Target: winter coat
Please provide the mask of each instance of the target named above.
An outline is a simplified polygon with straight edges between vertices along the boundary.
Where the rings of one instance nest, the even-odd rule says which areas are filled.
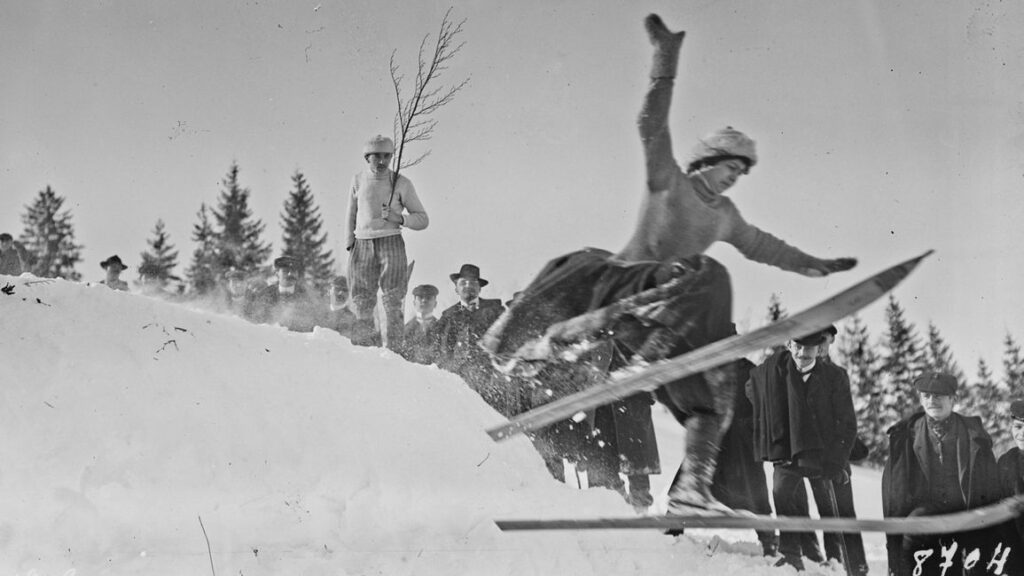
[[[889,456],[883,471],[882,482],[883,517],[902,517],[934,514],[935,503],[929,500],[930,482],[928,468],[929,459],[928,434],[925,413],[919,412],[893,425],[888,431],[889,441]],[[1000,490],[997,464],[992,449],[992,440],[983,427],[981,419],[975,416],[964,416],[955,412],[949,417],[956,419],[959,432],[957,438],[957,474],[967,510],[982,507],[1000,499]],[[911,554],[915,548],[906,549],[903,535],[887,535],[890,574],[902,576],[910,574],[914,565]],[[974,547],[986,540],[969,534],[956,539],[960,546]],[[983,550],[982,558],[992,557]]]
[[[997,465],[1001,490],[1001,494],[1003,498],[1024,494],[1024,452],[1017,447],[1013,447],[998,458]],[[1018,516],[1014,524],[1019,536],[1024,540],[1024,516]]]
[[[294,332],[312,332],[315,326],[326,324],[326,309],[310,295],[303,285],[297,285],[293,293],[281,293],[278,286],[274,284],[261,289],[250,298],[245,307],[245,317],[255,323],[281,325]]]
[[[14,242],[10,248],[6,250],[0,250],[0,274],[17,276],[28,270],[28,255],[22,244]]]
[[[490,405],[496,410],[507,416],[515,411],[519,403],[519,392],[511,389],[510,384],[493,369],[489,355],[477,344],[481,337],[505,310],[500,300],[479,298],[477,310],[470,311],[459,302],[445,310],[432,329],[436,363],[439,367],[458,375]]]
[[[427,327],[415,317],[405,324],[404,333],[404,343],[405,351],[404,356],[408,361],[424,364],[432,364],[436,356],[434,345],[434,334],[437,324],[437,319],[432,316],[428,318]]]
[[[778,461],[793,461],[812,475],[818,471],[834,472],[847,466],[850,453],[857,435],[857,425],[848,376],[845,371],[827,362],[816,361],[807,381],[803,382],[789,350],[780,350],[751,371],[746,392],[753,406],[754,455],[757,460]]]

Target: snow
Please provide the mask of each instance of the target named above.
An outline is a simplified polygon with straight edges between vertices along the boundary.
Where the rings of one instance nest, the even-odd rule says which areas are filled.
[[[650,531],[501,533],[492,522],[497,518],[613,516],[633,514],[617,494],[603,489],[579,490],[554,481],[529,442],[522,438],[495,444],[483,431],[503,420],[457,377],[432,367],[409,364],[386,350],[356,347],[331,330],[298,335],[273,326],[254,326],[240,319],[104,287],[23,277],[0,277],[0,285],[13,284],[14,293],[0,295],[0,574],[70,575],[143,574],[153,576],[191,574],[475,575],[788,574],[761,556],[753,532],[696,531],[675,539]],[[661,411],[657,412],[665,473],[653,479],[656,492],[663,493],[681,453],[682,431]],[[853,474],[861,516],[878,518],[878,474],[860,469]],[[885,573],[883,540],[867,537],[873,573]]]

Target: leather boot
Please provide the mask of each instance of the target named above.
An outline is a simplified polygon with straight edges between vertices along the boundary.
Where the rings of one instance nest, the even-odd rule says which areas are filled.
[[[650,76],[653,79],[668,79],[675,78],[677,69],[680,48],[682,44],[685,32],[672,33],[658,15],[652,14],[646,17],[644,24],[650,41],[655,48]]]
[[[722,513],[733,513],[732,509],[717,500],[710,491],[720,446],[721,433],[719,416],[710,414],[694,414],[687,421],[686,452],[680,472],[669,491],[668,514],[686,515],[701,511],[710,511]]]

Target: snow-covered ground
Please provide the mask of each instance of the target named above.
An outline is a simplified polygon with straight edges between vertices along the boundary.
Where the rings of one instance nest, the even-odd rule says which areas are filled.
[[[606,490],[577,490],[554,481],[527,440],[493,443],[483,430],[503,420],[456,377],[432,367],[409,364],[385,350],[355,347],[331,330],[300,335],[138,295],[63,281],[42,281],[29,277],[0,277],[14,292],[0,297],[0,574],[235,575],[570,575],[787,574],[760,556],[753,532],[695,531],[675,540],[653,531],[501,533],[493,523],[494,518],[618,515],[633,513],[618,495]],[[665,474],[655,479],[655,489],[662,494],[681,453],[682,433],[664,412],[657,412]],[[863,517],[880,517],[877,472],[857,469],[854,478],[858,508]],[[868,536],[872,573],[885,573],[883,540]]]

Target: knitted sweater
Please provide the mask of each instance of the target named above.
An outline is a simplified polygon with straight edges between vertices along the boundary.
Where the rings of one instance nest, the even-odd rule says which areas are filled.
[[[399,175],[393,198],[391,200],[391,209],[393,213],[404,213],[405,221],[402,225],[382,219],[382,208],[391,197],[391,170],[378,175],[367,170],[354,175],[349,200],[347,237],[349,244],[354,239],[371,239],[401,234],[401,225],[413,230],[424,230],[429,224],[428,216],[419,198],[411,181],[403,175]]]
[[[684,174],[677,167],[675,177],[666,189],[645,193],[640,218],[633,237],[618,257],[629,260],[645,260],[668,261],[704,253],[715,241],[724,241],[733,245],[748,259],[778,267],[788,271],[801,272],[819,260],[746,222],[732,201],[727,196],[713,195],[699,177]]]

